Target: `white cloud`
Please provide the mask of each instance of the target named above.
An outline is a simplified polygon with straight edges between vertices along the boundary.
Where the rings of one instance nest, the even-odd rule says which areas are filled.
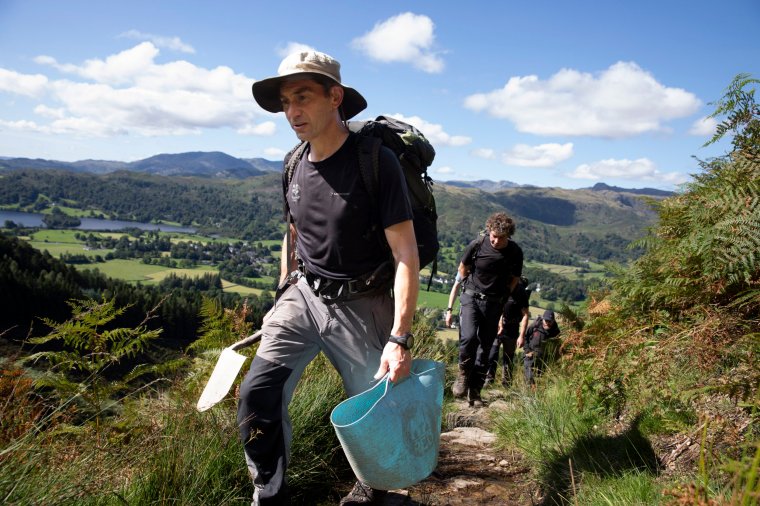
[[[444,62],[433,48],[435,44],[434,23],[429,17],[406,12],[390,18],[375,25],[371,31],[352,41],[352,46],[363,52],[373,59],[386,63],[397,62],[409,63],[421,70],[428,73],[440,73],[444,68]]]
[[[695,95],[680,88],[669,88],[658,82],[651,74],[632,62],[619,62],[596,75],[569,69],[561,70],[547,80],[542,81],[535,75],[510,78],[504,87],[487,93],[473,94],[466,98],[464,104],[469,109],[512,121],[520,132],[542,135],[585,135],[616,138],[633,136],[648,132],[665,131],[665,121],[691,115],[700,107],[701,103]]]
[[[70,133],[85,136],[140,135],[144,136],[196,134],[206,128],[230,128],[248,135],[273,135],[275,127],[268,114],[257,107],[250,94],[251,79],[224,66],[207,69],[182,60],[159,64],[154,61],[160,50],[150,42],[143,42],[134,47],[102,59],[90,59],[80,65],[58,62],[51,56],[41,56],[34,59],[37,63],[55,68],[74,77],[70,79],[50,80],[42,75],[23,75],[0,67],[0,91],[39,97],[46,90],[48,99],[35,105],[34,112],[51,123],[3,122],[5,128],[19,130],[23,129],[51,133]],[[267,120],[259,123],[259,117]]]
[[[287,152],[281,149],[271,147],[264,150],[264,155],[269,159],[273,159],[278,160],[283,159]]]
[[[316,51],[313,47],[305,44],[294,42],[288,42],[286,45],[277,49],[276,52],[283,59],[287,56],[293,53],[297,52],[301,52]]]
[[[573,156],[573,143],[560,144],[554,143],[549,143],[533,146],[522,144],[516,145],[511,149],[503,154],[502,159],[504,164],[526,167],[537,167],[541,168],[552,167],[557,164],[570,158]]]
[[[237,130],[239,134],[247,135],[266,136],[270,136],[275,134],[277,129],[275,123],[271,121],[266,121],[261,123],[253,125],[247,125]]]
[[[51,118],[61,119],[65,117],[65,110],[62,108],[52,108],[41,104],[36,106],[34,110],[35,113],[41,116]]]
[[[689,179],[687,175],[679,172],[661,173],[653,162],[645,157],[634,160],[622,159],[605,159],[589,164],[581,164],[572,172],[566,175],[573,178],[580,179],[599,180],[612,178],[630,180],[656,181],[674,184],[681,184]]]
[[[473,140],[470,137],[457,135],[451,135],[445,132],[442,125],[428,122],[417,116],[407,117],[398,113],[393,114],[386,114],[386,116],[395,118],[416,127],[433,145],[443,145],[456,147],[468,144]]]
[[[192,46],[181,41],[180,37],[169,37],[145,33],[140,32],[136,30],[130,30],[121,34],[120,37],[127,38],[135,40],[148,41],[152,42],[155,46],[164,48],[185,53],[194,54],[195,50]]]
[[[704,137],[708,136],[712,137],[716,132],[716,128],[718,124],[717,120],[713,118],[709,117],[703,117],[693,123],[689,131],[689,135],[700,136]]]
[[[493,160],[496,156],[494,150],[489,148],[479,148],[471,151],[470,154],[476,157],[488,160]]]
[[[46,91],[48,83],[47,77],[40,74],[23,74],[2,68],[0,68],[0,92],[5,92],[32,97],[39,97]]]
[[[442,166],[444,167],[439,167],[434,169],[432,172],[445,175],[452,174],[455,172],[453,168],[449,166]]]
[[[34,58],[36,63],[52,66],[62,72],[79,76],[99,83],[122,84],[130,83],[144,75],[155,67],[154,60],[159,53],[158,48],[149,42],[143,42],[134,47],[116,54],[108,56],[105,60],[97,59],[91,59],[86,61],[81,65],[58,63],[55,58],[45,55]]]
[[[0,127],[7,130],[22,132],[45,133],[51,133],[50,128],[39,125],[35,122],[27,120],[9,121],[0,119]]]

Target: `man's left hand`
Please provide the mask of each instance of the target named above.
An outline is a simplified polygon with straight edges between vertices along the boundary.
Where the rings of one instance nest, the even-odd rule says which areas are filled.
[[[405,349],[401,346],[392,342],[388,342],[385,346],[380,361],[380,365],[378,370],[374,377],[376,379],[381,379],[387,373],[389,373],[389,378],[391,382],[395,383],[409,376],[411,370],[412,356],[410,351]]]

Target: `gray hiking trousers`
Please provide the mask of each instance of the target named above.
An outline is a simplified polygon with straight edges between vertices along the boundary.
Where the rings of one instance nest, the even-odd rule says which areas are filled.
[[[277,505],[288,504],[288,495],[285,477],[290,453],[292,427],[287,408],[305,367],[322,351],[341,376],[348,397],[363,392],[376,383],[373,377],[379,367],[381,354],[392,328],[394,312],[393,300],[388,292],[366,296],[339,303],[327,304],[313,294],[305,280],[301,278],[284,292],[277,302],[273,313],[263,326],[261,343],[248,372],[241,385],[237,419],[249,470],[254,484],[253,505]]]

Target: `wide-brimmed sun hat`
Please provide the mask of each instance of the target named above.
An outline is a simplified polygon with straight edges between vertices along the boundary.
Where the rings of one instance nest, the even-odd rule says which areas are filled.
[[[256,101],[263,109],[274,113],[283,111],[280,96],[280,87],[285,80],[301,75],[305,78],[316,75],[324,76],[334,81],[344,89],[344,95],[342,106],[344,119],[350,119],[367,107],[367,103],[363,96],[353,88],[346,86],[341,82],[340,63],[329,55],[315,51],[302,51],[290,54],[282,61],[278,69],[278,75],[255,82],[252,86],[253,95]]]

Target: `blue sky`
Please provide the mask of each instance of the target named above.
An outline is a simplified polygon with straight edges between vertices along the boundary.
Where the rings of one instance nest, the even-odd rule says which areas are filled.
[[[319,2],[290,1],[83,1],[0,0],[0,156],[74,160],[93,159],[132,161],[158,154],[191,151],[222,151],[237,157],[279,159],[297,140],[282,116],[266,113],[254,103],[249,90],[253,81],[274,75],[281,59],[292,49],[308,46],[330,54],[342,62],[343,81],[367,97],[369,107],[357,119],[389,114],[415,124],[432,141],[438,153],[430,174],[437,180],[506,180],[522,184],[580,189],[599,182],[626,187],[675,189],[699,169],[696,161],[725,153],[728,144],[702,148],[715,126],[705,118],[735,75],[744,71],[760,79],[760,0],[521,1]]]

